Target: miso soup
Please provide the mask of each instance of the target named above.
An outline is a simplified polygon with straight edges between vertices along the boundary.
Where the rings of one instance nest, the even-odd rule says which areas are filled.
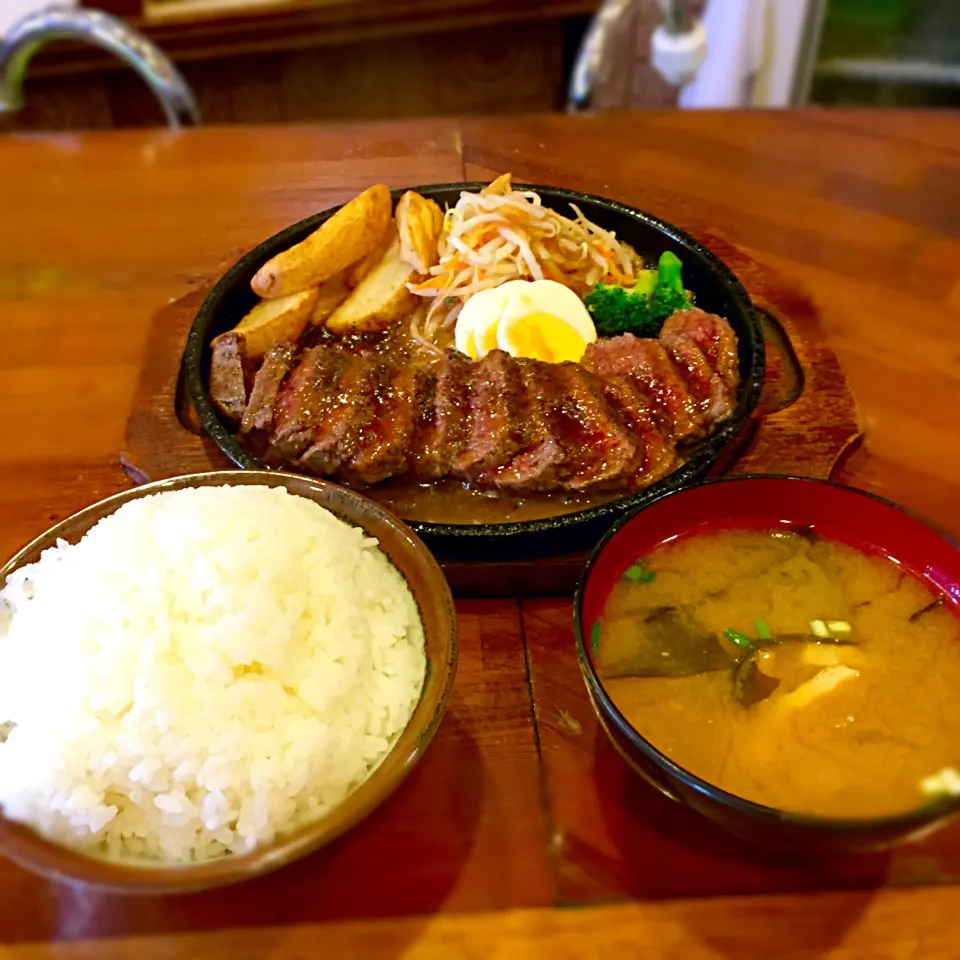
[[[950,602],[888,558],[868,555],[804,529],[772,531],[734,530],[692,536],[664,544],[626,570],[606,601],[600,624],[593,631],[595,664],[604,686],[617,708],[640,734],[681,767],[712,784],[751,801],[787,811],[827,817],[866,818],[907,813],[936,797],[960,792],[960,623]]]

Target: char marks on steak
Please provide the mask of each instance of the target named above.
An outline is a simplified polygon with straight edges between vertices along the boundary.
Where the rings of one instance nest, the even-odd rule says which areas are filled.
[[[642,479],[644,484],[652,483],[669,473],[679,465],[679,458],[671,438],[662,431],[647,399],[634,383],[626,377],[613,375],[604,379],[605,395],[631,428],[638,445],[637,460],[634,465],[635,476]]]
[[[430,378],[425,386],[418,423],[414,433],[410,466],[414,477],[420,482],[431,482],[445,477],[452,471],[454,460],[473,428],[470,412],[470,387],[474,365],[465,355],[452,351],[447,351],[431,365]]]
[[[521,387],[518,399],[520,420],[519,429],[522,448],[512,459],[478,477],[478,485],[519,492],[529,492],[555,489],[559,486],[558,475],[565,458],[564,449],[554,432],[553,417],[558,404],[557,389],[551,375],[552,365],[531,359],[516,359]]]
[[[243,413],[240,431],[241,435],[268,431],[273,427],[274,411],[282,383],[292,368],[297,350],[294,344],[284,342],[276,344],[267,351],[262,364],[255,377],[249,400]]]
[[[600,486],[611,486],[629,477],[638,446],[615,409],[605,401],[603,382],[582,366],[575,363],[556,364],[554,373],[558,382],[558,408],[554,416],[554,424],[565,453],[560,482],[562,489],[581,491]]]
[[[466,443],[453,459],[453,474],[461,479],[475,480],[485,472],[507,462],[521,449],[523,442],[520,418],[520,406],[523,388],[517,361],[501,350],[493,350],[475,364],[471,376],[470,408],[471,428]]]
[[[716,372],[734,397],[739,384],[739,359],[736,336],[727,321],[718,316],[699,309],[675,312],[665,321],[659,338],[669,349],[679,341],[686,340],[697,346],[704,355],[709,365]]]
[[[273,433],[270,442],[271,452],[281,461],[292,463],[310,446],[318,435],[327,411],[334,406],[341,371],[350,357],[345,351],[329,346],[319,346],[305,351],[297,367],[282,385],[275,409]]]
[[[596,341],[588,346],[582,362],[587,369],[603,378],[615,375],[628,377],[641,389],[659,418],[660,426],[678,442],[695,437],[704,431],[706,422],[684,380],[661,343],[656,340],[639,338],[629,333],[614,338]]]
[[[380,392],[384,389],[390,375],[390,368],[367,352],[351,355],[344,365],[333,391],[333,396],[317,424],[314,442],[301,456],[299,464],[310,472],[321,476],[336,474],[355,452],[364,431],[376,413]]]
[[[581,364],[516,359],[497,349],[476,363],[453,350],[435,357],[396,355],[355,344],[326,344],[303,351],[297,363],[290,348],[274,347],[257,375],[244,418],[244,432],[269,430],[269,458],[315,473],[370,484],[404,474],[421,483],[451,476],[485,487],[519,493],[559,490],[631,489],[651,483],[670,472],[681,461],[675,443],[698,437],[733,413],[738,382],[736,339],[726,321],[696,310],[669,317],[660,341],[626,335],[590,344]]]
[[[423,398],[428,382],[433,379],[432,374],[411,364],[402,364],[388,371],[385,385],[375,395],[376,408],[372,417],[363,429],[356,453],[342,471],[345,477],[366,484],[372,484],[406,472],[410,449],[410,443],[422,408]]]

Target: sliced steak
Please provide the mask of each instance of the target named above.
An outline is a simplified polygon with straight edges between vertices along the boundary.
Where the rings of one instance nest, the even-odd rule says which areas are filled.
[[[317,422],[314,442],[301,457],[297,464],[317,476],[327,476],[335,473],[354,452],[363,432],[376,413],[378,392],[384,389],[389,378],[391,368],[367,354],[351,355],[337,380],[333,398]]]
[[[333,347],[319,346],[305,351],[299,364],[282,385],[275,406],[270,451],[276,458],[292,464],[313,442],[328,410],[335,404],[338,393],[338,380],[347,360],[347,354]]]
[[[700,348],[690,340],[679,337],[666,348],[668,353],[697,403],[705,421],[710,425],[729,419],[735,408],[735,394],[712,368]]]
[[[390,370],[387,385],[376,397],[376,411],[364,430],[356,453],[345,466],[341,472],[346,479],[357,479],[361,483],[372,484],[407,471],[411,440],[420,412],[424,393],[433,374],[410,364],[402,364]]]
[[[471,430],[466,445],[454,459],[453,473],[464,480],[473,480],[488,470],[504,464],[520,450],[523,442],[521,433],[519,412],[523,390],[517,362],[503,351],[493,350],[474,365],[470,398]]]
[[[274,413],[282,382],[293,366],[297,351],[296,345],[291,343],[277,343],[269,349],[255,377],[249,400],[244,411],[240,429],[241,434],[270,431],[273,425]]]
[[[614,375],[624,376],[634,381],[648,398],[662,425],[678,441],[696,436],[703,431],[704,419],[688,388],[662,345],[656,340],[638,338],[631,334],[625,334],[618,337],[589,344],[582,362],[586,368],[597,375],[604,378]]]
[[[648,401],[632,381],[624,377],[612,376],[604,380],[605,396],[620,411],[623,418],[629,425],[637,441],[638,457],[627,485],[634,487],[650,484],[666,475],[678,466],[680,461],[672,442],[662,431]]]
[[[552,366],[551,374],[555,381],[556,388],[552,421],[557,436],[564,448],[564,459],[559,478],[561,488],[577,491],[599,486],[614,486],[627,480],[635,466],[637,444],[617,412],[603,397],[604,387],[603,382],[579,364],[566,362]]]
[[[737,338],[729,323],[721,317],[698,309],[674,312],[665,322],[661,331],[660,338],[665,345],[672,346],[681,338],[694,343],[703,353],[711,367],[734,395],[739,384],[739,363]]]
[[[483,474],[478,479],[478,485],[520,492],[529,492],[555,489],[558,485],[558,472],[565,458],[564,448],[553,432],[550,412],[558,405],[551,398],[552,387],[549,376],[549,365],[535,360],[517,359],[522,391],[520,398],[520,433],[523,449],[505,464]]]
[[[209,386],[211,399],[224,416],[233,423],[238,423],[243,416],[247,401],[244,367],[245,353],[243,336],[232,332],[221,335],[214,340],[212,346],[210,381]]]
[[[470,383],[475,365],[464,355],[454,351],[446,351],[430,368],[431,377],[425,386],[420,405],[420,415],[414,432],[410,462],[415,478],[423,483],[442,478],[451,472],[454,460],[466,443],[471,430],[470,403]]]

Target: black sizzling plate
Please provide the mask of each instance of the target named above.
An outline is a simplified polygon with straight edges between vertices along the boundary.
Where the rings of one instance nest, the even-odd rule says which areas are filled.
[[[738,336],[741,383],[737,408],[731,420],[689,452],[687,463],[650,487],[597,506],[553,518],[500,524],[441,524],[414,522],[409,525],[441,556],[506,560],[568,552],[590,548],[613,522],[651,498],[691,484],[704,477],[723,452],[740,433],[758,401],[764,374],[764,347],[761,329],[746,291],[722,261],[685,232],[650,215],[608,199],[546,186],[531,186],[547,206],[568,214],[570,202],[577,204],[586,217],[633,246],[649,263],[667,249],[682,258],[685,286],[694,292],[698,307],[727,318]],[[208,387],[211,339],[236,325],[258,300],[248,286],[252,277],[267,260],[305,238],[339,208],[331,208],[294,224],[270,238],[239,260],[216,284],[200,308],[189,333],[183,359],[185,386],[202,424],[215,443],[235,464],[246,469],[259,469],[264,466],[239,445],[209,399]],[[462,190],[479,191],[485,184],[474,182],[415,187],[418,192],[443,204],[454,205]],[[404,191],[396,190],[392,192],[395,203]]]

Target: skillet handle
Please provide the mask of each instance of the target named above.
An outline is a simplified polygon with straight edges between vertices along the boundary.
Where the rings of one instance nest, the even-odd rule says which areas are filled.
[[[764,330],[768,375],[752,426],[752,437],[739,460],[729,468],[728,474],[773,473],[829,479],[862,439],[863,430],[857,405],[838,360],[823,331],[814,301],[799,285],[731,243],[718,231],[706,230],[698,238],[733,270],[757,307]]]

